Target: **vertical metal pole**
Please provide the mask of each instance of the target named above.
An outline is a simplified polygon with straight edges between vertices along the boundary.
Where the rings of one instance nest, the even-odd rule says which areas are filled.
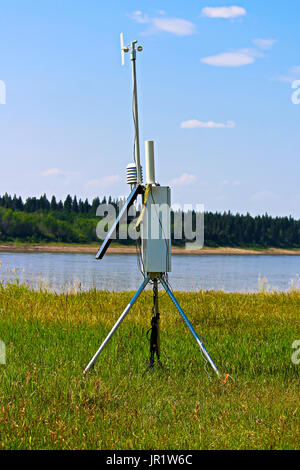
[[[160,317],[158,303],[158,278],[153,278],[153,308],[152,310],[153,316],[151,320],[151,329],[148,331],[151,331],[150,342],[150,362],[149,369],[153,371],[154,369],[155,356],[156,354],[158,366],[162,367],[160,359]]]
[[[160,362],[160,317],[158,303],[158,282],[156,278],[155,282],[156,281],[154,286],[155,290],[155,314],[157,318],[157,358],[159,364]]]
[[[154,153],[154,142],[152,141],[145,141],[145,152],[146,172],[146,183],[147,185],[151,184],[155,184],[155,174]]]
[[[154,347],[153,354],[153,365],[154,363],[154,354],[155,352],[157,357],[157,361],[161,366],[160,357],[160,318],[158,302],[158,280],[155,278],[153,281],[153,293],[154,305],[153,312],[154,316],[152,320],[154,322],[152,326],[152,329],[154,326],[156,335],[155,342],[156,343],[150,346]]]
[[[134,296],[131,300],[118,320],[106,338],[103,342],[100,347],[87,366],[84,371],[85,375],[88,371],[93,365],[97,358],[104,348],[105,346],[116,331],[129,312],[132,307],[150,280],[150,276],[148,275],[144,280],[142,284]]]
[[[135,47],[136,41],[131,43],[131,53],[132,71],[133,93],[133,113],[134,117],[135,135],[135,161],[137,169],[137,183],[140,184],[142,183],[141,173],[140,160],[140,155],[139,132],[139,125],[138,108],[137,89],[136,66],[136,51]]]
[[[181,308],[174,295],[165,281],[161,276],[161,281],[166,291],[185,322],[189,329],[192,334],[196,340],[199,346],[205,357],[215,372],[218,376],[220,375],[218,370],[216,366],[205,348],[203,344],[199,338],[190,322],[185,314]]]

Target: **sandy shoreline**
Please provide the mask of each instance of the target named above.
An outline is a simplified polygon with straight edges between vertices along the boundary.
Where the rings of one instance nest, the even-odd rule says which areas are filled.
[[[99,246],[91,245],[64,245],[30,244],[26,245],[0,244],[0,252],[20,252],[27,253],[25,252],[40,253],[77,253],[96,254]],[[172,254],[177,255],[300,255],[300,250],[289,250],[272,248],[264,250],[257,250],[234,248],[228,248],[224,247],[216,248],[204,248],[200,250],[193,250],[182,248],[176,248],[172,247]],[[107,254],[136,254],[136,248],[134,247],[110,247]]]

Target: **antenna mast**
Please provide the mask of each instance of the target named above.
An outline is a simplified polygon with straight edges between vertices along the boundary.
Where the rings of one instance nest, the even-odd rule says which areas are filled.
[[[140,159],[139,129],[138,106],[137,89],[136,66],[136,51],[141,52],[143,49],[141,45],[136,48],[137,40],[131,42],[129,46],[124,47],[123,32],[120,34],[121,48],[122,65],[124,65],[124,54],[130,51],[130,55],[132,66],[132,74],[133,96],[133,115],[135,136],[134,141],[134,155],[137,173],[137,184],[142,184],[142,179]]]

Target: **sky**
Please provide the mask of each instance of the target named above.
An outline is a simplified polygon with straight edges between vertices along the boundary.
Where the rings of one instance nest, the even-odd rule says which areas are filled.
[[[11,0],[0,5],[0,193],[18,194],[23,197],[55,194],[57,198],[64,198],[68,194],[91,198],[110,194],[114,197],[127,195],[126,166],[133,161],[133,127],[131,109],[131,64],[127,55],[125,66],[121,66],[119,34],[123,31],[126,44],[137,39],[144,49],[137,57],[137,64],[142,164],[144,160],[144,140],[155,140],[156,177],[160,184],[171,186],[173,204],[204,204],[207,211],[259,214],[300,217],[299,153],[300,121],[300,33],[299,23],[300,4],[298,0],[183,1],[60,0]]]

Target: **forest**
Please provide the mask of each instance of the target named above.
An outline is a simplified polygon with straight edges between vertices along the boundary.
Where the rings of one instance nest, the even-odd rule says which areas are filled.
[[[0,242],[5,243],[21,242],[32,243],[75,243],[86,244],[99,241],[96,232],[96,226],[101,218],[96,216],[98,205],[105,203],[113,204],[117,211],[121,202],[111,197],[95,198],[90,203],[88,199],[83,200],[68,195],[64,201],[58,200],[53,195],[50,201],[44,193],[40,198],[30,197],[23,201],[21,197],[6,195],[0,196]],[[229,247],[258,248],[284,248],[289,249],[300,248],[300,220],[296,220],[291,217],[272,217],[267,214],[256,216],[237,214],[229,212],[220,213],[204,212],[204,234],[205,246],[210,247],[224,246]],[[185,239],[178,240],[174,238],[174,214],[172,220],[172,244],[180,246],[184,245]],[[136,242],[129,238],[125,240],[117,240],[119,244],[132,245]],[[192,213],[194,221],[197,214]]]

